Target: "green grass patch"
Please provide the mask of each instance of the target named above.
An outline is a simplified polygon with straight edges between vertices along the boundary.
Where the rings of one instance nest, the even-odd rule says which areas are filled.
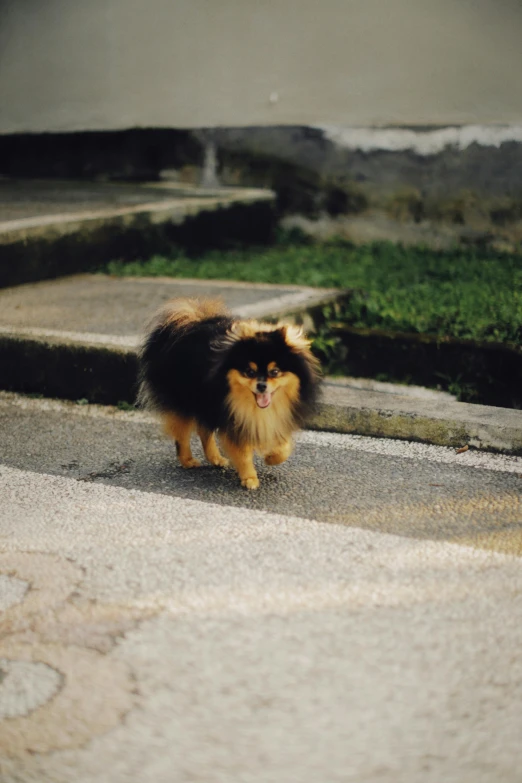
[[[111,262],[103,271],[112,275],[127,276],[167,276],[347,288],[353,291],[338,320],[352,326],[438,335],[469,339],[516,343],[522,342],[522,256],[458,249],[443,252],[420,248],[406,248],[389,243],[376,243],[357,247],[342,241],[315,243],[287,239],[272,247],[210,252],[192,259],[180,251],[168,258],[156,256],[148,260],[125,263]]]

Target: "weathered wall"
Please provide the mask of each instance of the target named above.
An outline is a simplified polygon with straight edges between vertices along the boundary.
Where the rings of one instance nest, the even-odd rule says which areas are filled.
[[[269,125],[283,124],[371,126],[375,125],[522,124],[522,3],[518,0],[292,0],[40,0],[2,0],[0,27],[0,133],[143,127],[183,127]]]

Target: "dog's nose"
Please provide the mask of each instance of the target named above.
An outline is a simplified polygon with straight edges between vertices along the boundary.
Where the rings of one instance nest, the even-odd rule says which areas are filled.
[[[266,383],[258,382],[257,385],[257,390],[259,393],[263,393],[266,392],[267,388],[267,384]]]

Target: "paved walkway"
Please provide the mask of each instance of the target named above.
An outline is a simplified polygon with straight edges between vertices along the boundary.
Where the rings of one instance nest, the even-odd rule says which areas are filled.
[[[146,414],[0,395],[0,606],[0,778],[3,783],[171,783],[177,781],[272,783],[299,782],[441,783],[519,783],[522,758],[520,727],[522,720],[522,567],[522,459],[326,433],[302,433],[291,461],[277,468],[262,468],[259,493],[242,491],[231,472],[207,468],[186,472],[176,466],[173,449]]]

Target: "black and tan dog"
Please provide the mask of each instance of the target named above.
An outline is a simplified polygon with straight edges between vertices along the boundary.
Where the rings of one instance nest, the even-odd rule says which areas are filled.
[[[279,465],[290,456],[293,447],[292,434],[300,428],[315,402],[320,378],[319,365],[310,350],[310,344],[299,327],[278,324],[274,325],[233,319],[219,301],[179,299],[168,303],[153,322],[140,354],[141,380],[139,402],[160,414],[166,432],[175,440],[180,464],[188,469],[200,465],[192,455],[190,444],[191,433],[197,428],[206,458],[212,465],[225,466],[229,463],[220,453],[215,436],[217,431],[222,446],[238,472],[242,485],[254,490],[260,485],[253,461],[254,452],[260,452],[268,465]]]

